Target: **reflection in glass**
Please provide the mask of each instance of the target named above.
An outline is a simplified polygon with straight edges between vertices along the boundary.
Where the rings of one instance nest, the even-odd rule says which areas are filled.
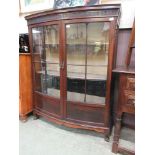
[[[59,53],[58,55],[59,47],[59,40],[58,25],[50,25],[52,26],[47,26],[34,28],[32,29],[33,39],[33,45],[34,61],[41,61],[41,60],[49,62],[48,61],[55,63],[59,63]]]
[[[66,29],[67,47],[67,100],[71,101],[75,101],[84,102],[85,94],[85,60],[86,42],[86,25],[82,23],[83,24],[70,24],[66,25]]]
[[[46,94],[50,96],[53,96],[58,98],[59,96],[60,98],[60,73],[58,64],[54,64],[40,63],[34,63],[35,73],[35,90]],[[50,66],[49,68],[46,66]]]
[[[85,81],[83,79],[73,78],[67,78],[67,100],[69,101],[73,101],[84,102],[85,94]]]
[[[104,80],[97,80],[90,79],[86,80],[86,87],[87,85],[86,90],[86,103],[94,103],[101,104],[105,103],[105,97],[106,93],[105,95],[106,89],[106,81]]]
[[[108,58],[109,37],[109,23],[103,22],[99,22],[95,23],[89,23],[87,29],[87,38],[88,42],[87,42],[89,47],[87,50],[87,66],[86,85],[86,103],[94,103],[103,104],[105,103],[106,89],[107,72]],[[91,50],[90,50],[90,47],[95,49]],[[92,46],[93,44],[93,48]]]
[[[32,32],[33,42],[33,60],[36,61],[40,61],[42,59],[43,55],[43,47],[44,41],[43,43],[44,38],[43,31],[43,27],[35,27],[37,28],[32,28]]]
[[[60,98],[60,78],[59,59],[59,42],[58,25],[52,25],[48,26],[34,28],[32,29],[33,39],[33,58],[35,73],[35,90],[57,98]]]
[[[107,65],[108,63],[108,56],[109,38],[109,23],[103,22],[99,22],[97,23],[89,23],[87,29],[87,41],[88,39],[87,46],[87,65]]]
[[[53,63],[59,63],[59,51],[58,47],[59,49],[58,43],[59,45],[59,38],[58,27],[57,25],[54,25],[50,26],[46,26],[45,29],[45,45],[46,55],[46,59],[44,60],[49,61]]]
[[[37,28],[32,28],[33,40],[33,46],[38,46],[42,45],[43,47],[44,40],[43,42],[44,38],[43,31],[43,27],[35,27]],[[32,52],[36,52],[38,51],[34,51]]]
[[[66,30],[67,46],[67,64],[80,65],[85,65],[85,59],[86,43],[86,25],[84,24],[69,24],[67,25],[66,26]]]
[[[77,101],[84,102],[85,92],[85,80],[84,82],[85,76],[85,66],[77,66],[67,65],[67,99],[70,101]]]
[[[70,78],[74,79],[78,78],[81,79],[85,79],[85,66],[79,66],[71,65],[67,65],[67,77]]]
[[[109,37],[109,23],[107,22],[96,22],[92,23],[68,24],[66,25],[67,51],[67,100],[70,101],[74,101],[88,103],[104,104],[105,102],[106,89],[107,71],[108,59]]]
[[[86,77],[87,79],[100,80],[106,80],[107,78],[107,66],[87,66],[87,73]]]

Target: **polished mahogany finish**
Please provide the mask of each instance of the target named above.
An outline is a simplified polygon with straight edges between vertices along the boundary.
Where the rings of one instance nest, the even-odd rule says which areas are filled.
[[[110,130],[110,115],[111,105],[110,107],[111,98],[110,94],[111,90],[112,73],[113,63],[115,53],[117,36],[117,31],[120,13],[120,4],[114,5],[102,5],[83,7],[67,8],[42,12],[32,15],[27,16],[26,19],[28,21],[30,45],[32,60],[32,67],[33,73],[32,77],[33,81],[33,100],[34,106],[33,111],[35,116],[43,116],[48,120],[56,123],[65,125],[69,127],[87,129],[103,133],[107,136],[109,136]]]
[[[19,56],[19,114],[20,118],[22,121],[26,121],[27,117],[27,116],[31,111],[32,113],[32,86],[31,69],[31,57],[30,53],[20,53]]]

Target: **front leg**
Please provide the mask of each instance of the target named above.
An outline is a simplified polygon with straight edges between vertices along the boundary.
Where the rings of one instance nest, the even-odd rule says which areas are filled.
[[[112,151],[114,153],[118,153],[118,147],[120,135],[121,127],[121,115],[118,115],[116,121],[114,132],[114,136],[113,140]]]
[[[39,116],[36,112],[33,112],[33,119],[36,120],[40,117]]]
[[[20,119],[24,124],[26,122],[28,117],[26,116],[28,115],[22,115],[21,114]]]
[[[104,139],[105,139],[106,142],[109,142],[110,140],[110,136],[109,135],[105,135]]]

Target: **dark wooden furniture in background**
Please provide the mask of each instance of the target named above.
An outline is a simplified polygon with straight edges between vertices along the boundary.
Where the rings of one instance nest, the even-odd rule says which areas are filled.
[[[126,68],[126,64],[125,63],[128,49],[130,37],[131,35],[132,28],[128,28],[124,29],[119,29],[118,34],[117,52],[116,59],[116,63],[114,68],[119,68],[121,67]],[[113,122],[115,122],[116,114],[117,110],[116,110],[118,98],[118,94],[119,88],[118,89],[119,78],[119,74],[113,74],[113,89],[112,89],[113,91],[111,96],[114,96],[114,98],[112,102],[113,107],[112,114]],[[122,121],[122,126],[125,127],[134,129],[135,125],[135,116],[131,114],[125,113],[124,113]],[[135,64],[135,52],[133,47],[132,52],[131,59],[128,68],[134,68]]]
[[[112,150],[112,152],[117,153],[127,153],[131,155],[134,155],[134,151],[130,150],[127,149],[119,146],[119,141],[121,129],[121,123],[123,116],[124,113],[135,114],[135,73],[134,69],[121,68],[117,68],[113,70],[113,72],[119,74],[119,93],[117,107],[117,112],[115,125],[114,134]]]
[[[111,98],[110,94],[113,63],[118,27],[120,12],[120,4],[114,5],[104,5],[85,7],[66,8],[37,13],[26,17],[28,22],[29,32],[30,47],[32,59],[33,81],[33,99],[34,107],[33,112],[36,117],[41,116],[52,122],[65,125],[69,127],[87,129],[103,133],[108,137],[110,130],[110,120]]]
[[[27,117],[27,116],[31,111],[32,113],[32,85],[31,68],[31,57],[30,53],[20,53],[19,56],[19,114],[20,118],[22,121],[26,121]]]
[[[130,37],[129,42],[127,53],[126,57],[125,66],[118,67],[118,65],[114,70],[113,68],[113,73],[117,73],[119,77],[119,86],[118,101],[116,111],[116,119],[114,133],[112,149],[112,152],[117,153],[121,153],[126,154],[133,155],[136,153],[132,150],[130,150],[126,148],[119,146],[119,141],[122,123],[123,114],[126,113],[130,114],[135,115],[135,68],[133,64],[132,68],[130,65],[131,57],[134,46],[133,46],[135,42],[135,22],[134,22]]]
[[[134,22],[131,33],[130,37],[130,41],[128,47],[127,55],[126,58],[126,62],[125,63],[127,68],[129,66],[130,62],[133,49],[134,47],[135,49],[135,20]]]

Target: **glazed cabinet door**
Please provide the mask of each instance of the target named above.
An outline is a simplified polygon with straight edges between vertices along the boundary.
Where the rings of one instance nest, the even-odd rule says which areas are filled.
[[[108,58],[109,54],[110,26],[110,22],[102,19],[97,19],[99,20],[93,19],[89,20],[71,21],[67,21],[64,23],[65,31],[65,47],[66,45],[65,52],[65,56],[66,66],[65,71],[66,77],[65,84],[66,82],[65,90],[66,94],[65,103],[66,108],[65,115],[66,113],[66,118],[75,121],[79,121],[80,123],[97,124],[100,126],[104,124],[104,115],[106,100],[106,95],[108,76]]]
[[[61,73],[60,68],[60,46],[59,42],[60,36],[59,27],[60,29],[59,23],[51,23],[51,24],[36,26],[38,27],[32,27],[32,48],[33,46],[32,53],[33,74],[34,95],[35,107],[36,110],[44,111],[46,113],[59,117],[61,114],[61,108],[60,104],[61,96],[60,98],[61,86],[60,77]]]

